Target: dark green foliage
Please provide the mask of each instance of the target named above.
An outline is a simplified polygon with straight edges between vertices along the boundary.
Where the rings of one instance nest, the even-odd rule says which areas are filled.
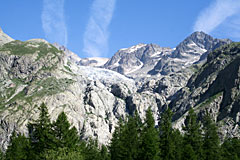
[[[5,158],[4,154],[0,149],[0,160],[5,160]]]
[[[110,155],[106,146],[104,145],[102,145],[100,152],[100,154],[101,160],[110,160]]]
[[[124,129],[125,125],[124,127],[124,122],[120,119],[118,122],[118,126],[116,126],[112,137],[110,147],[109,147],[111,158],[113,160],[120,160],[125,156],[124,154],[125,152],[123,146],[123,140],[122,142],[123,137],[122,137]]]
[[[182,155],[182,160],[197,160],[197,156],[194,150],[193,151],[193,147],[189,144],[186,144],[184,147]]]
[[[29,142],[29,141],[25,136],[20,134],[21,135],[17,135],[14,131],[11,137],[10,143],[6,152],[6,160],[27,160],[28,156],[28,152],[30,147]]]
[[[83,149],[84,157],[85,160],[101,160],[101,154],[98,147],[98,143],[97,140],[90,139],[88,143],[86,143]]]
[[[229,139],[225,140],[221,147],[222,155],[222,159],[225,160],[239,160],[240,158],[240,140],[237,138],[231,138],[233,139]]]
[[[172,128],[172,113],[170,109],[168,109],[162,114],[159,125],[159,133],[155,126],[155,122],[150,107],[146,113],[146,117],[143,124],[137,112],[133,116],[129,116],[127,121],[119,120],[118,125],[115,129],[109,148],[103,145],[99,145],[97,140],[81,141],[78,135],[76,128],[71,126],[64,112],[60,114],[55,122],[51,123],[49,117],[46,105],[42,104],[39,108],[40,112],[39,118],[29,125],[29,139],[20,134],[18,135],[14,132],[11,137],[11,141],[5,154],[5,155],[0,151],[0,159],[13,160],[19,159],[20,160],[189,160],[240,160],[240,140],[236,138],[228,139],[220,146],[220,141],[217,132],[217,127],[208,114],[204,119],[203,131],[200,130],[200,125],[197,120],[197,116],[191,108],[185,122],[185,127],[183,127],[185,134],[181,134],[179,130]]]
[[[33,154],[32,156],[36,158],[38,157],[37,155],[41,154],[47,151],[48,150],[55,149],[57,148],[56,143],[56,138],[53,131],[48,112],[46,105],[44,104],[45,103],[41,104],[39,108],[40,112],[39,118],[34,122],[29,125],[29,130],[31,143]]]
[[[219,137],[217,131],[217,127],[215,123],[212,120],[209,114],[207,114],[204,118],[204,128],[203,126],[204,132],[204,143],[203,141],[204,158],[207,160],[219,160],[221,158],[220,147],[220,142]]]
[[[184,152],[182,152],[187,154],[183,154],[183,157],[186,157],[189,151],[188,151],[191,146],[192,149],[191,154],[195,154],[195,156],[197,159],[201,159],[202,155],[202,142],[203,144],[202,132],[200,128],[200,125],[197,120],[197,116],[192,108],[191,108],[187,117],[186,116],[185,127],[183,127],[184,132],[185,131],[183,144],[184,146]]]
[[[162,116],[160,120],[160,124],[159,128],[160,134],[160,157],[165,160],[174,160],[175,158],[175,154],[174,148],[175,150],[174,143],[175,143],[173,137],[172,119],[172,113],[169,107],[162,115]]]
[[[80,140],[79,139],[78,133],[75,127],[70,128],[70,123],[68,122],[66,114],[63,112],[58,116],[57,120],[53,123],[54,134],[56,139],[56,143],[57,147],[63,148],[65,147],[70,149],[71,148],[76,148],[79,143]]]
[[[146,113],[146,117],[144,126],[142,132],[141,137],[141,141],[139,158],[143,160],[155,160],[159,159],[159,154],[160,156],[159,149],[159,136],[156,128],[155,127],[155,121],[152,114],[151,108],[149,108]]]
[[[174,149],[174,154],[175,160],[181,160],[182,158],[182,154],[183,148],[182,150],[183,146],[183,136],[178,129],[175,129],[172,134],[172,138],[174,143],[174,147],[173,151]]]
[[[130,159],[135,160],[133,159],[137,159],[138,154],[139,140],[139,129],[140,131],[137,120],[136,121],[135,117],[130,116],[124,130],[123,137],[123,147],[125,148],[126,152],[126,158],[130,160]]]
[[[77,148],[74,150],[69,150],[69,148],[59,148],[56,150],[48,150],[41,156],[45,159],[43,160],[84,160],[84,158],[82,154],[82,150],[78,148]]]
[[[134,116],[130,116],[128,117],[128,121],[124,123],[120,120],[119,123],[118,128],[117,126],[113,134],[113,138],[112,138],[110,147],[111,159],[118,160],[133,160],[138,159],[139,153],[140,140],[141,124],[142,126],[141,121],[138,114],[134,112]]]

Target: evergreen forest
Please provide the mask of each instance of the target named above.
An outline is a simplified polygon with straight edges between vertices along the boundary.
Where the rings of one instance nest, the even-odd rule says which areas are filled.
[[[28,136],[18,133],[14,131],[11,137],[9,146],[5,152],[0,152],[0,159],[5,160],[240,160],[240,140],[237,138],[226,139],[221,143],[218,133],[218,129],[215,123],[207,113],[202,122],[197,119],[197,115],[192,108],[190,109],[186,118],[185,123],[181,131],[172,127],[172,116],[173,114],[170,109],[166,109],[162,114],[157,126],[150,107],[146,113],[146,117],[143,122],[136,111],[125,120],[121,119],[114,131],[111,141],[107,146],[98,144],[97,139],[93,139],[83,140],[75,127],[71,127],[66,115],[64,112],[60,113],[56,121],[52,122],[51,123],[46,104],[41,104],[39,108],[40,112],[38,119],[28,124]]]

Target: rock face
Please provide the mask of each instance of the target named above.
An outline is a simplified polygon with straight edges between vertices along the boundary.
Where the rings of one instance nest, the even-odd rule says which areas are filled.
[[[51,44],[42,39],[34,39],[24,42],[20,41],[6,40],[0,46],[0,146],[4,151],[7,147],[11,133],[15,130],[27,134],[26,124],[37,118],[39,112],[35,105],[39,106],[43,101],[48,107],[52,120],[55,120],[60,112],[64,111],[67,115],[70,121],[79,131],[83,133],[85,139],[91,137],[98,138],[100,143],[108,143],[119,119],[124,118],[136,110],[139,112],[141,118],[144,118],[146,110],[151,107],[156,121],[160,113],[170,102],[170,105],[176,113],[174,117],[176,121],[176,126],[180,126],[180,122],[184,121],[184,117],[190,106],[197,108],[207,108],[218,122],[225,122],[232,125],[222,125],[229,135],[237,134],[236,124],[238,123],[239,119],[238,107],[239,103],[238,97],[239,83],[239,44],[233,44],[221,48],[209,54],[208,59],[205,64],[201,67],[205,56],[213,49],[224,44],[231,43],[227,40],[220,40],[214,39],[200,32],[196,32],[179,45],[176,49],[165,48],[152,44],[141,44],[125,49],[121,49],[110,59],[92,58],[82,59],[66,48],[57,44]],[[199,115],[204,114],[204,110],[199,110]]]
[[[3,32],[2,28],[0,26],[0,46],[6,43],[13,41],[15,39],[13,39],[9,36]]]
[[[104,68],[116,71],[122,74],[132,76],[130,77],[135,77],[143,75],[146,75],[148,71],[152,69],[156,64],[163,56],[171,53],[172,49],[168,48],[164,48],[154,44],[139,44],[126,49],[120,49],[104,66]]]
[[[55,120],[60,112],[64,111],[67,115],[71,123],[77,128],[79,132],[83,132],[85,138],[93,137],[98,138],[100,143],[108,143],[114,130],[119,118],[125,118],[128,114],[132,114],[135,109],[138,109],[142,119],[149,105],[157,116],[158,108],[166,102],[160,96],[153,93],[137,92],[137,88],[134,80],[128,78],[116,72],[105,69],[78,65],[66,51],[58,49],[44,40],[39,39],[35,39],[24,42],[18,41],[14,41],[5,44],[0,47],[0,138],[0,143],[2,150],[6,149],[11,133],[15,130],[18,132],[27,133],[26,125],[31,121],[37,118],[39,113],[35,105],[40,105],[43,101],[48,107],[52,120]]]
[[[239,136],[240,130],[239,128],[240,102],[239,88],[240,84],[240,43],[232,43],[232,44],[224,46],[212,52],[208,56],[207,61],[196,74],[194,74],[188,82],[186,87],[183,88],[175,94],[175,97],[170,104],[170,106],[175,113],[174,118],[176,121],[176,125],[179,126],[183,121],[181,120],[184,114],[192,107],[197,111],[200,119],[207,111],[211,114],[214,119],[219,125],[223,135],[223,137],[228,136]]]
[[[185,86],[188,80],[194,72],[198,70],[201,65],[206,61],[206,57],[208,53],[221,46],[227,44],[231,43],[231,40],[223,39],[216,39],[202,32],[194,32],[182,42],[174,49],[163,47],[153,44],[139,44],[135,46],[125,49],[121,49],[102,67],[113,70],[132,78],[135,80],[139,91],[148,90],[161,95],[170,100],[174,93],[178,90]]]

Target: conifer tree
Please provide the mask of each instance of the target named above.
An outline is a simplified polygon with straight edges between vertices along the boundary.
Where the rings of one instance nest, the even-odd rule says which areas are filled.
[[[140,140],[139,142],[141,127],[140,129],[141,124],[140,119],[137,113],[135,113],[134,116],[130,116],[128,117],[128,121],[124,122],[120,120],[119,122],[119,126],[115,128],[115,130],[113,134],[113,137],[111,141],[110,147],[111,159],[118,160],[133,160],[138,159],[139,150]]]
[[[83,156],[82,150],[79,148],[74,149],[76,150],[69,150],[69,148],[59,148],[56,150],[47,150],[42,157],[43,157],[44,160],[85,160]]]
[[[83,148],[84,158],[86,160],[101,160],[101,156],[100,151],[98,147],[98,141],[96,140],[94,140],[90,138],[84,149]]]
[[[160,157],[165,160],[173,160],[175,159],[174,148],[173,134],[172,121],[172,113],[169,107],[162,115],[162,116],[160,120],[159,130],[160,132]]]
[[[55,138],[57,139],[56,142],[57,147],[64,148],[72,149],[76,148],[79,143],[79,138],[77,130],[75,127],[70,128],[71,126],[69,122],[68,121],[66,114],[63,112],[61,113],[60,113],[57,119],[53,124]]]
[[[125,124],[125,123],[121,118],[118,122],[118,125],[116,126],[112,136],[111,142],[109,148],[111,159],[112,160],[122,160],[122,159],[125,155],[124,145],[122,139],[123,139],[122,135],[124,130]]]
[[[173,151],[174,149],[174,154],[175,160],[180,160],[182,159],[183,145],[183,136],[178,129],[174,129],[172,135],[172,139],[174,143],[174,147]]]
[[[160,153],[159,152],[159,135],[156,128],[155,127],[155,121],[152,114],[151,108],[149,108],[146,113],[145,123],[143,128],[141,136],[141,140],[140,151],[141,151],[139,155],[139,159],[146,160],[158,160],[159,158]]]
[[[13,132],[12,137],[11,135],[10,143],[6,152],[6,160],[17,160],[15,159],[23,160],[27,160],[28,158],[28,152],[30,147],[29,145],[29,141],[25,136],[21,134],[17,135],[16,132]]]
[[[5,155],[4,154],[0,149],[0,160],[5,160]]]
[[[101,156],[100,160],[110,160],[110,156],[108,152],[107,148],[104,144],[103,146],[102,144],[100,152],[100,158]]]
[[[137,118],[139,117],[133,116],[129,116],[125,129],[122,136],[123,143],[126,151],[127,156],[126,158],[130,160],[134,160],[138,158],[139,146],[139,135],[140,137],[139,131],[140,131],[138,119]]]
[[[46,152],[47,150],[56,149],[56,141],[50,120],[47,107],[46,106],[44,103],[42,103],[39,108],[40,112],[39,117],[37,120],[32,123],[31,122],[28,126],[29,130],[30,141],[31,140],[32,151],[31,153],[32,159],[42,159],[40,156]]]
[[[188,147],[186,148],[184,147],[183,149],[187,151],[182,152],[188,154],[189,154],[189,148],[192,147],[192,151],[193,151],[191,154],[195,154],[197,159],[201,159],[202,155],[202,140],[203,142],[202,136],[202,132],[200,128],[200,125],[197,120],[197,116],[192,107],[189,111],[187,118],[186,116],[185,127],[183,127],[183,129],[185,131],[184,138],[184,146]],[[188,155],[186,155],[184,154],[182,155],[186,157]],[[191,145],[189,147],[187,144]]]
[[[219,160],[221,158],[220,149],[220,142],[219,137],[217,131],[217,127],[215,123],[212,120],[208,112],[204,118],[204,140],[203,144],[204,156],[205,160]]]
[[[193,147],[189,144],[185,144],[184,147],[182,155],[182,160],[197,160],[198,159],[196,154],[194,150],[193,151]]]
[[[231,160],[229,159],[235,160],[239,160],[240,158],[240,141],[239,139],[235,137],[236,138],[230,138],[225,140],[223,144],[221,145],[222,159],[223,160]]]

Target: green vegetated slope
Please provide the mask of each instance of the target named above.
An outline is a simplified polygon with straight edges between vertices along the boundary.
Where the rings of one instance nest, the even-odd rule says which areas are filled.
[[[12,108],[8,111],[16,111],[23,108],[27,110],[31,108],[24,108],[24,106],[32,106],[37,101],[45,96],[50,96],[62,92],[70,85],[75,82],[71,78],[67,78],[63,76],[63,78],[56,77],[56,73],[64,72],[62,74],[70,72],[66,67],[62,67],[63,65],[63,52],[59,50],[52,45],[43,40],[32,40],[23,42],[17,40],[0,46],[0,88],[0,112],[10,108]]]
[[[176,113],[174,116],[175,120],[179,119],[189,108],[193,107],[199,111],[200,118],[204,112],[209,111],[218,123],[223,122],[222,125],[226,129],[230,129],[237,128],[234,132],[239,133],[238,125],[239,121],[239,117],[240,93],[239,95],[240,87],[240,43],[231,43],[231,44],[223,46],[209,54],[206,63],[192,76],[188,82],[187,86],[176,93],[170,105]]]

